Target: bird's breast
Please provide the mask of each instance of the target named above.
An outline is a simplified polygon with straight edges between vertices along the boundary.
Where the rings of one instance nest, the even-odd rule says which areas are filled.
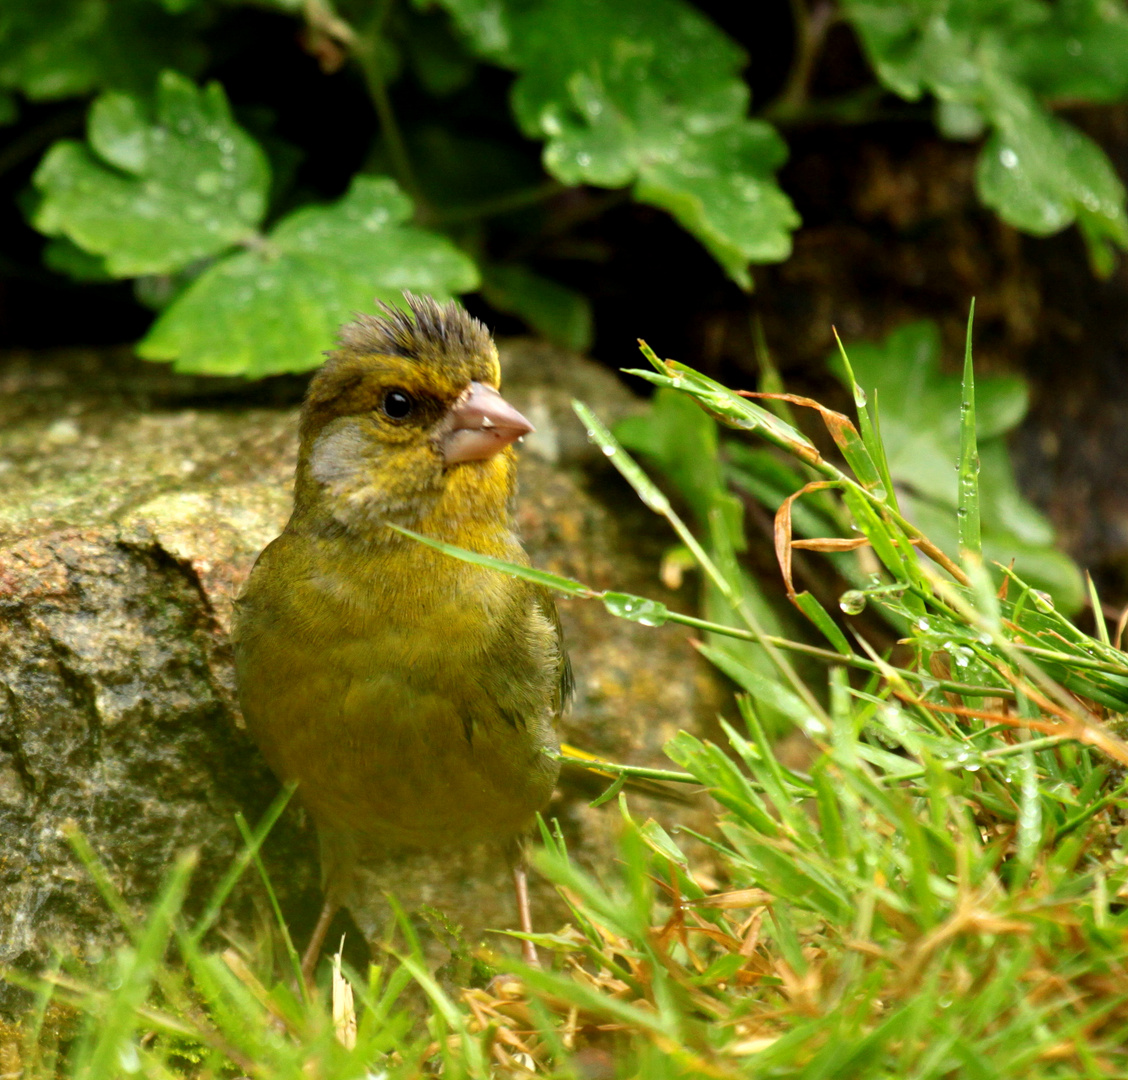
[[[250,730],[279,775],[298,780],[302,800],[320,821],[422,846],[516,833],[549,798],[557,768],[543,751],[555,745],[553,718],[554,630],[521,582],[440,556],[427,560],[410,549],[403,563],[377,559],[361,565],[324,557],[299,558],[293,550],[260,561],[246,591],[238,619],[236,648],[241,700]],[[280,561],[290,564],[294,573],[278,573]],[[278,577],[288,580],[288,588],[277,588]]]

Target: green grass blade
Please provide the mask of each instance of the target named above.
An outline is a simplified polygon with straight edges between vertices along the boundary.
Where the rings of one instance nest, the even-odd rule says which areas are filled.
[[[1105,646],[1111,648],[1111,643],[1107,624],[1097,589],[1090,574],[1086,571],[1085,578],[1093,616],[1094,623],[1098,639]]]
[[[294,945],[278,899],[258,849],[254,845],[254,836],[241,813],[236,815],[236,822],[248,848],[252,849],[252,858],[258,871],[282,937],[291,968],[304,999],[307,999],[307,991],[301,969],[300,957]]]
[[[794,602],[825,636],[842,656],[852,656],[853,652],[844,634],[820,602],[808,590],[795,595]]]
[[[465,549],[393,524],[389,523],[387,527],[435,550],[466,562],[496,570],[574,597],[584,599],[598,597],[599,593],[572,579],[528,566],[499,559]]]
[[[190,933],[191,941],[198,943],[215,922],[223,906],[242,874],[254,859],[269,833],[289,802],[297,786],[296,782],[286,783],[272,802],[253,832],[250,839],[217,885],[202,914]]]
[[[138,1011],[145,1002],[159,965],[163,962],[175,919],[179,914],[192,873],[198,860],[195,852],[191,851],[178,858],[160,894],[153,905],[144,928],[138,933],[135,946],[118,954],[120,984],[95,1026],[95,1037],[74,1072],[83,1080],[101,1080],[129,1070],[129,1063],[137,1054],[131,1037],[139,1021]]]
[[[957,514],[959,551],[962,559],[970,555],[977,557],[982,556],[978,475],[980,469],[977,441],[973,361],[972,356],[972,334],[975,304],[973,298],[967,322],[960,419],[960,453],[958,467],[958,497]]]
[[[876,417],[871,419],[866,393],[857,382],[842,341],[835,329],[834,336],[853,397],[861,439],[868,461],[874,468],[876,477],[885,493],[884,500],[897,507],[896,497],[886,455],[875,422]]]
[[[596,443],[648,508],[665,517],[681,540],[691,551],[699,564],[724,598],[739,615],[777,669],[818,722],[825,725],[829,721],[820,704],[791,665],[769,641],[755,616],[736,588],[721,572],[693,534],[673,509],[668,499],[626,452],[610,432],[587,406],[575,399],[572,407],[586,427],[589,438]]]

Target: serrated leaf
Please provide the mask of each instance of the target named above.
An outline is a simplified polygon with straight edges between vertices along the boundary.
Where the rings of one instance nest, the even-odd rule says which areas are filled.
[[[1104,153],[1084,135],[1046,109],[1035,95],[1065,95],[1083,100],[1112,101],[1128,93],[1128,11],[1116,0],[1064,0],[1055,4],[1031,0],[843,0],[845,8],[883,84],[911,101],[931,92],[938,100],[943,132],[962,139],[973,134],[977,117],[994,129],[980,159],[976,181],[981,199],[1006,221],[1034,235],[1048,235],[1077,222],[1089,247],[1094,270],[1105,275],[1112,270],[1114,245],[1128,249],[1128,215],[1125,211],[1125,190]]]
[[[656,160],[643,163],[635,189],[635,198],[667,210],[690,232],[697,236],[732,278],[744,288],[751,287],[748,264],[778,262],[789,258],[792,248],[791,233],[801,222],[789,199],[774,181],[774,172],[786,160],[786,146],[774,128],[762,121],[746,120],[698,137],[689,137],[680,143],[678,154],[669,161]]]
[[[216,83],[201,90],[174,72],[163,73],[153,108],[131,96],[110,92],[96,101],[89,118],[89,145],[67,140],[56,143],[41,162],[33,180],[42,197],[33,220],[37,228],[50,235],[64,235],[85,250],[104,258],[107,269],[117,277],[174,272],[253,236],[265,210],[269,179],[266,158],[258,144],[233,121],[222,88]]]
[[[747,288],[749,263],[780,261],[790,255],[790,234],[800,220],[773,176],[787,154],[783,142],[769,124],[747,120],[748,88],[739,75],[745,59],[739,48],[700,12],[681,0],[549,0],[532,6],[513,0],[441,0],[481,54],[520,72],[511,97],[518,120],[527,135],[545,140],[544,163],[549,172],[565,183],[618,187],[635,184],[635,197],[669,211],[712,252],[731,277]]]
[[[204,64],[205,52],[186,21],[174,18],[151,0],[8,0],[0,5],[0,86],[18,89],[31,100],[53,100],[112,88],[147,93],[161,70],[169,67],[192,74]]]
[[[205,271],[159,318],[137,351],[147,359],[175,361],[178,370],[212,374],[241,374],[249,377],[308,370],[320,364],[322,351],[332,346],[337,329],[357,311],[369,309],[374,296],[390,302],[401,301],[405,289],[444,298],[476,288],[479,279],[473,262],[445,238],[407,224],[412,203],[390,179],[359,176],[343,199],[328,206],[304,207],[285,218],[259,248],[230,255]]]

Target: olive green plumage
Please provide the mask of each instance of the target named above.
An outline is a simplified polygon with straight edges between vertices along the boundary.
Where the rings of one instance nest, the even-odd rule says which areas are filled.
[[[430,848],[512,838],[523,832],[551,795],[559,767],[544,751],[557,746],[554,722],[564,705],[570,678],[553,601],[544,591],[507,575],[446,557],[385,527],[391,522],[503,560],[526,562],[511,511],[516,479],[513,441],[530,426],[496,394],[500,376],[496,349],[485,328],[458,307],[409,297],[410,316],[387,308],[380,317],[363,317],[342,331],[340,347],[313,378],[302,413],[293,514],[284,531],[260,556],[236,605],[234,640],[239,696],[248,727],[277,775],[292,780],[326,840],[328,888],[345,899],[351,854],[359,846],[403,845]]]

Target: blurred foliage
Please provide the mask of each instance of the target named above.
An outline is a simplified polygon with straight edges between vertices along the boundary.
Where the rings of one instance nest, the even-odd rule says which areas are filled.
[[[1050,112],[1055,99],[1112,101],[1128,95],[1128,14],[1122,4],[1098,0],[1064,0],[1055,4],[1027,0],[843,0],[882,84],[910,101],[929,93],[936,99],[939,129],[951,137],[976,137],[989,130],[976,173],[980,198],[1014,226],[1035,235],[1050,235],[1077,221],[1088,244],[1095,269],[1106,273],[1112,268],[1113,246],[1128,247],[1128,225],[1124,186],[1100,148],[1074,127]]]
[[[163,311],[141,351],[193,372],[258,375],[313,368],[342,314],[408,287],[452,295],[480,289],[487,302],[559,342],[581,349],[592,340],[588,299],[535,266],[535,232],[550,206],[569,221],[568,196],[584,188],[614,189],[667,212],[704,246],[733,281],[750,289],[752,265],[787,260],[799,218],[775,176],[788,154],[783,132],[798,124],[864,121],[880,103],[867,88],[845,100],[816,100],[812,91],[827,19],[797,2],[792,75],[776,101],[751,103],[742,49],[688,0],[342,0],[338,11],[327,0],[37,0],[0,0],[0,123],[12,123],[29,104],[91,97],[85,140],[63,139],[48,147],[35,177],[30,220],[52,239],[44,255],[48,267],[82,281],[135,279],[139,300]],[[1056,112],[1073,105],[1128,97],[1128,8],[1117,0],[843,0],[831,16],[852,26],[886,94],[933,103],[940,132],[951,138],[984,140],[976,182],[983,201],[1016,227],[1041,236],[1078,224],[1098,273],[1110,272],[1116,249],[1128,247],[1125,189],[1101,149]],[[324,210],[294,176],[310,148],[285,143],[257,102],[228,104],[224,86],[204,80],[217,71],[241,93],[222,62],[235,46],[236,19],[242,6],[274,9],[329,76],[352,70],[377,120],[377,135],[357,130],[359,170],[344,201]],[[489,138],[443,123],[443,102],[495,92],[498,68],[510,72],[511,119],[497,114]],[[529,159],[523,138],[541,146],[540,165]],[[508,251],[496,257],[499,229],[509,238]]]

